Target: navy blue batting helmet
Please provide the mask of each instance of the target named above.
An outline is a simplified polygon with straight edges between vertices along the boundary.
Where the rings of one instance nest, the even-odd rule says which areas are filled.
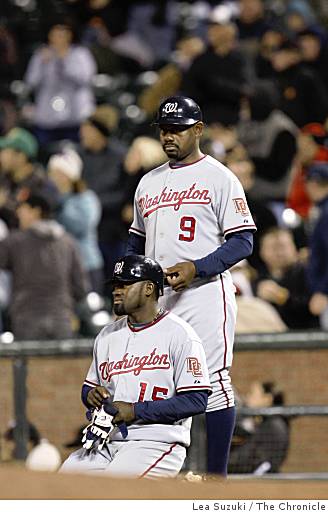
[[[142,281],[150,281],[157,285],[158,289],[159,295],[163,295],[164,279],[164,274],[160,265],[154,260],[148,257],[137,255],[128,255],[118,260],[115,265],[113,275],[111,281],[113,284],[120,282],[132,283]]]
[[[185,96],[173,96],[164,100],[161,104],[158,111],[157,117],[153,124],[162,125],[180,125],[191,126],[202,120],[202,113],[200,107],[193,99]]]

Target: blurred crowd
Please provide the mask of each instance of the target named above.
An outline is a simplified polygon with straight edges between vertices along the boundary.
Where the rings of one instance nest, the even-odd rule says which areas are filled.
[[[94,334],[111,316],[111,291],[108,282],[114,263],[124,252],[128,231],[133,215],[133,195],[139,180],[147,171],[166,160],[152,123],[160,101],[168,95],[179,94],[191,95],[202,108],[206,127],[201,150],[227,165],[242,183],[258,229],[253,255],[231,270],[237,290],[239,310],[237,332],[285,331],[289,329],[328,329],[328,8],[325,0],[124,1],[110,0],[1,0],[0,14],[0,286],[1,332],[11,331],[16,339],[42,339]]]

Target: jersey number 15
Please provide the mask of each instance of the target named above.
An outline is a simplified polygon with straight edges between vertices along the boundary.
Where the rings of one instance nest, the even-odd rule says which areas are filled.
[[[152,390],[152,393],[151,400],[155,401],[158,400],[164,400],[168,393],[168,389],[163,387],[155,386],[154,386]],[[139,402],[143,402],[148,384],[149,383],[143,382],[139,383],[140,387],[140,391],[138,399]]]

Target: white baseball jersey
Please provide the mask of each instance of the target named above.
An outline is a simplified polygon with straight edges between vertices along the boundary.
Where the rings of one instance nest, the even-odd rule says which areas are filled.
[[[135,196],[134,217],[130,232],[146,237],[145,255],[159,262],[164,269],[181,261],[187,261],[199,259],[211,253],[224,243],[224,236],[234,232],[255,229],[254,222],[248,208],[243,189],[237,177],[225,166],[210,156],[205,156],[196,163],[173,168],[168,162],[144,175],[137,188]]]
[[[225,236],[232,233],[256,228],[248,207],[243,188],[236,176],[225,166],[210,156],[205,156],[193,164],[172,167],[168,162],[144,175],[135,192],[134,217],[130,232],[145,237],[145,255],[157,260],[164,269],[182,261],[192,261],[204,257],[213,252],[225,242]],[[236,317],[235,291],[229,270],[219,276],[203,280],[196,278],[188,288],[181,292],[175,292],[167,286],[160,303],[187,321],[195,330],[204,344],[213,392],[209,399],[208,411],[234,406],[232,387],[227,369],[231,365]]]
[[[153,400],[162,400],[170,398],[183,391],[211,390],[210,386],[205,354],[201,341],[193,329],[183,320],[171,313],[166,312],[153,322],[137,329],[129,324],[126,317],[106,326],[97,337],[95,341],[93,359],[85,381],[88,386],[104,386],[108,391],[115,401],[135,402]],[[127,441],[155,441],[167,443],[179,443],[185,446],[189,446],[190,442],[191,417],[172,424],[142,424],[141,420],[128,427],[129,432]],[[112,440],[122,440],[119,432]]]

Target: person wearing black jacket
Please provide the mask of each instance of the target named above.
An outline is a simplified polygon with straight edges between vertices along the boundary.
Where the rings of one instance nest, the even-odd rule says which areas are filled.
[[[82,179],[87,183],[88,187],[95,192],[100,200],[102,211],[102,216],[98,228],[98,238],[105,265],[104,269],[106,281],[111,277],[115,261],[121,256],[125,248],[126,231],[121,218],[121,211],[125,194],[123,183],[124,176],[123,169],[123,163],[127,149],[125,145],[114,136],[117,121],[115,110],[105,104],[98,107],[92,115],[80,126],[80,144],[77,148],[83,163]]]
[[[279,108],[279,94],[275,85],[267,81],[255,83],[247,101],[249,112],[249,119],[241,119],[237,126],[238,139],[245,147],[255,167],[255,183],[256,197],[260,197],[264,200],[284,200],[287,188],[290,171],[296,152],[298,129],[290,117]]]
[[[205,121],[210,124],[217,122],[227,125],[234,125],[239,120],[240,100],[244,93],[247,85],[246,60],[243,54],[235,48],[237,37],[237,27],[229,21],[210,18],[208,28],[209,47],[199,56],[195,58],[184,78],[181,89],[183,93],[195,99],[202,109]]]
[[[255,417],[253,422],[248,423],[239,419],[236,425],[229,461],[229,473],[255,473],[259,474],[268,473],[274,473],[278,472],[287,455],[289,443],[289,426],[287,420],[279,414],[273,416]],[[260,382],[254,381],[251,385],[245,400],[245,406],[252,408],[262,408],[283,405],[284,401],[283,394],[275,390],[275,385],[270,382]]]
[[[271,60],[274,72],[273,79],[277,85],[280,95],[280,109],[288,115],[294,122],[300,128],[311,122],[324,122],[328,115],[328,94],[320,77],[315,71],[305,66],[301,61],[302,57],[299,49],[296,44],[287,40],[280,45],[272,55]]]
[[[310,238],[310,256],[308,264],[307,272],[309,287],[312,293],[309,305],[311,313],[320,318],[320,324],[324,329],[328,328],[327,322],[328,310],[328,269],[327,265],[328,251],[328,162],[321,162],[313,165],[308,169],[306,186],[310,199],[315,203],[318,210],[318,216]]]
[[[265,265],[265,269],[260,273],[258,278],[255,283],[255,292],[258,297],[271,303],[277,310],[285,324],[291,329],[306,329],[318,327],[318,319],[310,312],[309,303],[311,294],[307,283],[306,266],[303,262],[299,260],[298,253],[291,232],[287,229],[280,228],[276,227],[269,230],[264,234],[260,240],[260,256]]]

